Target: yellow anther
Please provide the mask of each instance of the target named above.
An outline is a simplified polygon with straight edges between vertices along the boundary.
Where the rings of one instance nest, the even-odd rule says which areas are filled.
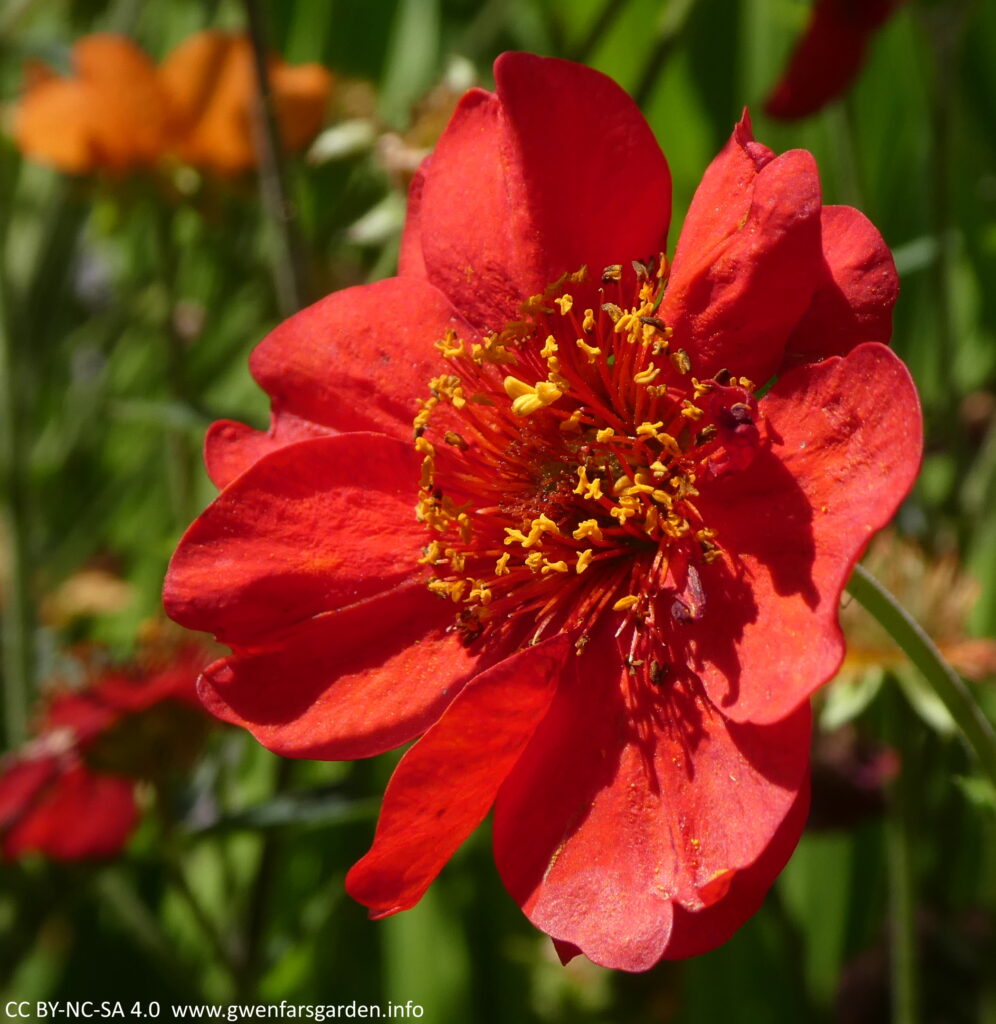
[[[558,346],[552,334],[548,336],[544,345],[540,352],[540,356],[544,359],[548,359],[554,355],[558,350]]]
[[[661,462],[658,460],[650,464],[649,468],[653,475],[659,479],[668,474],[668,468]]]
[[[693,392],[693,397],[697,399],[702,397],[713,390],[713,382],[709,381],[701,381],[694,377],[692,378]]]
[[[672,496],[660,489],[654,489],[651,494],[652,499],[670,509],[672,507],[673,501]]]
[[[428,583],[428,589],[432,592],[444,597],[448,597],[455,602],[459,602],[466,590],[468,581],[464,580],[451,581],[433,580]]]
[[[691,362],[687,352],[683,349],[679,349],[670,353],[670,359],[675,369],[681,374],[686,374],[690,372],[691,368]]]
[[[578,554],[575,566],[576,573],[580,574],[586,570],[590,564],[593,556],[593,549],[588,548],[582,551]]]
[[[638,319],[636,314],[632,312],[624,312],[618,318],[614,318],[614,333],[620,333],[630,330],[634,325],[638,324]],[[631,337],[627,340],[631,341],[635,340]]]
[[[560,535],[560,529],[554,521],[548,518],[545,514],[541,514],[531,522],[531,532],[536,531],[537,535],[544,532],[557,534]]]
[[[636,510],[628,505],[620,504],[610,510],[610,515],[618,520],[621,525],[625,525],[628,519],[636,515]]]
[[[749,379],[745,377],[740,377],[738,382],[741,387],[749,391],[755,390],[755,384]]]
[[[511,556],[509,552],[505,552],[497,559],[495,567],[495,575],[500,576],[509,575],[508,563]]]
[[[615,432],[613,428],[609,427],[605,427],[597,431],[595,436],[597,441],[603,443],[611,441],[615,436]]]
[[[544,561],[540,573],[545,574],[553,572],[560,572],[565,573],[569,571],[569,568],[566,561],[561,560],[554,562]]]
[[[465,439],[457,432],[450,430],[444,434],[443,442],[463,450],[467,450],[469,446]]]
[[[585,333],[591,333],[596,325],[594,311],[590,308],[585,310],[582,324],[582,328]]]
[[[455,358],[466,354],[466,348],[463,339],[459,338],[454,329],[449,329],[444,338],[435,342],[435,346],[442,354],[446,358]]]
[[[569,294],[565,294],[554,300],[559,308],[562,315],[566,315],[572,307],[573,303],[573,297]]]
[[[614,603],[612,607],[614,611],[626,611],[632,608],[638,604],[640,599],[637,595],[629,595],[628,596],[621,598]]]
[[[544,561],[544,557],[541,551],[534,551],[525,559],[525,563],[530,570],[535,573],[540,571],[540,569]]]
[[[431,541],[425,550],[423,557],[419,560],[419,564],[434,565],[441,559],[443,552],[442,545],[437,541]]]
[[[646,390],[649,397],[657,398],[661,398],[666,396],[668,390],[666,385],[661,384],[659,385],[648,385]]]
[[[663,421],[659,421],[654,423],[644,422],[637,426],[636,430],[637,436],[655,436],[657,431],[663,427]]]
[[[656,439],[667,451],[673,455],[680,455],[681,451],[680,447],[676,439],[671,435],[665,432],[660,432],[656,434]]]
[[[584,353],[590,362],[593,362],[601,355],[602,351],[600,347],[588,345],[583,339],[577,339],[576,344]]]
[[[703,410],[686,399],[682,404],[682,408],[680,411],[680,415],[685,418],[694,421],[701,419],[704,414]]]
[[[434,446],[425,438],[421,436],[415,439],[415,448],[417,452],[426,456],[433,456],[435,452]]]
[[[578,432],[581,430],[580,421],[583,411],[583,407],[577,407],[566,420],[561,421],[559,429],[565,432]]]
[[[514,543],[519,543],[522,547],[527,547],[531,546],[533,542],[530,535],[528,536],[519,529],[509,528],[504,528],[507,536],[504,541],[504,545],[510,545]]]
[[[717,535],[715,530],[711,528],[705,527],[698,530],[695,535],[697,540],[702,541],[708,541],[714,539]]]
[[[490,603],[492,599],[492,592],[483,581],[475,580],[467,599],[469,601],[478,601],[485,606]]]
[[[504,380],[503,384],[506,394],[513,399],[512,410],[515,415],[525,417],[551,404],[561,398],[563,393],[556,385],[548,381],[542,381],[532,386],[512,376],[507,376]]]
[[[635,383],[643,385],[650,385],[661,372],[660,367],[651,365],[650,367],[633,375],[633,379]]]
[[[601,309],[607,313],[614,324],[623,316],[623,311],[619,306],[614,303],[606,303],[601,306]]]
[[[458,573],[462,573],[466,565],[466,555],[451,547],[445,550],[445,554],[453,570]]]
[[[645,532],[652,535],[658,526],[659,518],[659,514],[657,508],[652,506],[648,510],[644,519],[644,526]]]
[[[574,489],[573,493],[580,495],[583,495],[590,485],[590,482],[587,476],[587,471],[585,466],[582,465],[578,467],[578,473],[579,481]]]
[[[624,474],[617,478],[613,481],[612,493],[616,495],[620,494],[625,490],[632,487],[634,482],[632,478]]]
[[[598,501],[602,498],[601,479],[597,478],[589,483],[587,490],[584,493],[583,497],[589,500]]]
[[[596,519],[589,519],[581,522],[573,532],[572,535],[574,539],[579,541],[590,537],[596,541],[602,541],[603,537],[602,531]]]
[[[469,517],[466,513],[460,513],[456,518],[457,525],[460,532],[461,538],[464,544],[469,544],[472,538],[473,533],[473,529],[471,521]]]
[[[619,264],[613,264],[604,268],[602,275],[602,281],[606,283],[611,282],[617,282],[621,280],[622,276],[622,266]]]

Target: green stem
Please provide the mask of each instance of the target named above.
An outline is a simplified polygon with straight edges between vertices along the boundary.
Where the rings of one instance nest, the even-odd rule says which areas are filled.
[[[274,274],[282,316],[288,317],[310,302],[310,288],[303,246],[294,216],[294,208],[290,199],[268,70],[268,51],[263,13],[258,0],[243,0],[253,52],[258,96],[256,107],[256,136],[260,162],[259,174],[261,194],[264,206],[277,233],[280,249],[274,262]]]
[[[28,706],[34,692],[34,618],[30,586],[30,522],[22,424],[23,398],[19,370],[21,366],[6,274],[5,217],[0,226],[0,317],[0,469],[9,560],[8,575],[3,596],[3,652],[4,720],[7,744],[11,747],[19,745],[27,736]]]
[[[199,975],[177,955],[175,944],[163,931],[157,919],[142,902],[129,878],[121,867],[108,867],[96,876],[94,884],[103,904],[108,907],[120,924],[135,940],[140,947],[157,963],[167,976],[180,990],[197,996],[202,995],[192,981]]]
[[[890,945],[890,966],[893,1024],[917,1024],[919,1017],[917,954],[916,887],[915,851],[917,847],[916,820],[916,800],[920,788],[917,776],[920,757],[921,726],[900,693],[895,688],[891,692],[891,709],[892,741],[900,750],[901,772],[891,787],[889,807],[886,824],[887,855],[889,867]]]
[[[931,639],[902,606],[868,571],[858,564],[846,588],[886,630],[923,675],[959,727],[962,738],[992,782],[996,785],[996,732],[963,680],[947,662]]]
[[[644,108],[652,96],[660,75],[664,69],[671,54],[677,46],[690,15],[698,0],[675,0],[666,7],[654,48],[646,62],[640,78],[632,92],[632,96],[637,105]]]

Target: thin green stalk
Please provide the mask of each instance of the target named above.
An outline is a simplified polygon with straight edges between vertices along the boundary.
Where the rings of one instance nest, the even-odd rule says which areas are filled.
[[[255,997],[259,980],[264,968],[263,953],[266,921],[270,911],[277,878],[282,849],[282,837],[279,830],[268,830],[262,837],[259,857],[247,908],[241,969],[239,975],[239,997],[247,999]],[[294,763],[291,759],[277,758],[273,790],[274,796],[288,791],[292,780]]]
[[[34,618],[30,587],[29,511],[27,497],[22,418],[22,396],[18,376],[20,362],[7,282],[5,232],[0,238],[0,382],[0,485],[3,497],[3,514],[8,552],[8,574],[3,596],[3,646],[4,722],[8,747],[16,747],[27,737],[28,707],[34,691]]]
[[[983,770],[996,786],[996,732],[963,680],[947,662],[931,639],[900,603],[863,566],[857,565],[846,588],[886,630],[919,670],[942,702],[959,728],[961,736]]]
[[[894,689],[891,693],[891,740],[900,751],[901,771],[891,787],[886,826],[887,857],[889,867],[890,949],[892,1024],[917,1024],[920,1018],[918,989],[915,851],[917,847],[917,795],[920,788],[918,779],[920,723],[900,694]]]
[[[310,289],[303,245],[299,234],[289,193],[268,70],[268,50],[263,12],[258,0],[243,0],[253,52],[258,95],[256,107],[256,135],[260,161],[259,174],[262,201],[279,239],[279,251],[274,262],[274,275],[282,314],[287,318],[310,302]]]
[[[674,0],[666,8],[654,48],[645,65],[640,78],[632,93],[634,101],[642,108],[648,103],[671,54],[677,46],[697,0]]]
[[[607,0],[602,9],[597,15],[588,30],[569,56],[573,60],[582,63],[588,62],[602,39],[610,32],[615,22],[622,13],[626,5],[622,0]]]
[[[199,975],[177,954],[175,944],[163,931],[157,919],[149,910],[137,894],[133,885],[121,867],[109,867],[96,876],[94,884],[104,906],[108,908],[120,924],[178,988],[195,996],[201,995],[193,980]]]

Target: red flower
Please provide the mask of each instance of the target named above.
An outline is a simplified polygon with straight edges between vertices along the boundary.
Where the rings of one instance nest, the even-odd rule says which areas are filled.
[[[847,90],[863,65],[869,39],[899,7],[903,0],[817,0],[810,21],[791,58],[788,68],[765,103],[765,112],[774,117],[788,119],[802,118],[814,113]]]
[[[661,256],[669,223],[669,171],[650,131],[628,96],[601,74],[571,63],[513,54],[496,62],[497,95],[471,90],[413,185],[398,278],[333,294],[279,326],[253,353],[252,372],[274,401],[270,431],[217,423],[207,439],[208,468],[223,491],[183,538],[166,582],[166,607],[181,624],[214,632],[234,653],[205,670],[198,689],[209,708],[285,756],[346,759],[370,756],[418,737],[390,781],[372,850],[351,870],[346,887],[378,917],[414,905],[456,848],[494,806],[495,861],[509,891],[566,956],[580,950],[599,964],[636,970],[720,944],[754,911],[800,835],[807,802],[808,695],[835,672],[843,652],[836,614],[843,584],[872,533],[889,519],[914,478],[921,450],[919,405],[907,372],[886,347],[897,283],[889,252],[871,224],[852,208],[822,208],[813,157],[800,150],[777,156],[752,139],[746,116],[699,186],[670,270]]]
[[[148,667],[139,672],[109,672],[83,690],[60,692],[50,700],[36,738],[5,761],[0,779],[0,833],[3,857],[11,860],[29,852],[39,852],[62,861],[113,856],[122,850],[138,818],[134,797],[135,778],[145,776],[164,756],[163,741],[168,735],[171,709],[196,706],[195,679],[206,661],[202,647],[187,647],[164,666]]]

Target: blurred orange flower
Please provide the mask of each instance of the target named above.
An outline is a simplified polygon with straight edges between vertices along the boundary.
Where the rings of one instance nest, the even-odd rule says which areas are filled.
[[[256,89],[251,46],[246,36],[205,30],[187,39],[169,54],[158,69],[134,43],[124,37],[107,34],[87,36],[73,45],[74,76],[62,77],[43,65],[33,64],[28,69],[24,96],[14,112],[14,137],[25,156],[74,175],[101,171],[114,175],[151,167],[170,157],[220,175],[234,175],[249,169],[256,163],[253,117]],[[282,142],[290,152],[303,148],[321,128],[332,85],[332,75],[318,64],[291,66],[272,54],[267,68]]]

